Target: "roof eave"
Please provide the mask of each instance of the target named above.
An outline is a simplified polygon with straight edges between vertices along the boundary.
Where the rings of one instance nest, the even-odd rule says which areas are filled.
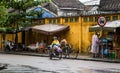
[[[85,9],[72,8],[65,7],[67,8],[63,7],[60,7],[61,10],[80,10],[81,11]]]

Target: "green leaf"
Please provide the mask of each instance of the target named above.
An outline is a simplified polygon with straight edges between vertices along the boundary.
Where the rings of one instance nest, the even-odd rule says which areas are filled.
[[[1,26],[6,22],[7,18],[7,10],[4,6],[0,6],[0,26]]]

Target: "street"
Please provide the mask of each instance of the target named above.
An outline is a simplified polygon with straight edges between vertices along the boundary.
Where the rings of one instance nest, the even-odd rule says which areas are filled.
[[[49,59],[49,57],[42,57],[30,56],[18,55],[4,54],[0,54],[0,63],[6,64],[10,64],[8,66],[8,68],[9,70],[12,68],[9,68],[10,67],[12,67],[13,70],[13,67],[17,69],[19,72],[14,71],[16,72],[14,73],[20,73],[20,71],[19,69],[21,68],[21,69],[25,69],[24,71],[28,71],[29,72],[21,72],[22,73],[120,73],[120,64],[118,63],[110,63],[104,62],[88,61],[80,60],[66,59],[62,59],[60,60],[56,58],[52,60]],[[28,66],[30,69],[30,66],[32,70],[33,67],[34,71],[37,70],[37,72],[31,72],[27,70],[31,70],[27,68],[25,68],[27,69],[24,68]],[[23,68],[21,67],[17,67],[18,66],[23,66]],[[3,73],[1,69],[0,73]],[[4,68],[3,72],[5,70]],[[8,73],[10,72],[5,72]]]

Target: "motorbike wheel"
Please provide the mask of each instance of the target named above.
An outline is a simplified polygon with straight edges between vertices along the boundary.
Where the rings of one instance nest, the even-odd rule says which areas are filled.
[[[54,55],[50,54],[50,60],[52,60],[53,56]]]
[[[53,57],[52,50],[49,50],[49,57],[51,61]]]
[[[62,57],[62,53],[59,53],[59,59],[61,60]]]

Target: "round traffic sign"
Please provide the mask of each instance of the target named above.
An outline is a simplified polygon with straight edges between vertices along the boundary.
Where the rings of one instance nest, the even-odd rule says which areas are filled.
[[[104,16],[100,16],[98,19],[98,25],[102,27],[104,27],[104,26],[106,23],[106,18]]]

